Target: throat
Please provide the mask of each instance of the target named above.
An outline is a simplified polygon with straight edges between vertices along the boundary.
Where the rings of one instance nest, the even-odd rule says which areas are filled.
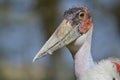
[[[86,70],[90,68],[94,65],[93,59],[91,53],[91,46],[92,32],[92,27],[91,30],[90,30],[85,34],[84,34],[81,36],[76,40],[74,42],[67,46],[72,54],[73,56],[75,67],[75,74],[77,78],[77,80],[80,80],[81,75],[83,75]]]

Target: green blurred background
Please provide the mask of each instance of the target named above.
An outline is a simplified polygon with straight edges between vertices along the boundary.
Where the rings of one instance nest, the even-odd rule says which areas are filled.
[[[95,61],[109,57],[113,56],[115,57],[119,57],[120,59],[120,0],[0,0],[0,80],[75,80],[74,73],[74,67],[72,57],[68,49],[66,48],[65,47],[57,51],[51,56],[49,55],[45,57],[40,59],[34,63],[31,62],[33,58],[45,42],[55,30],[62,20],[64,11],[69,8],[81,5],[87,6],[89,9],[93,17],[94,25],[94,32],[92,44],[92,54]]]

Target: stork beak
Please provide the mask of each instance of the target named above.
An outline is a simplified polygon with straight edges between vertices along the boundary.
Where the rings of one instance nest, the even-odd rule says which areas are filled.
[[[65,18],[56,30],[45,44],[37,54],[34,58],[33,61],[33,62],[37,60],[39,58],[46,55],[47,54],[51,54],[58,49],[66,45],[67,45],[76,39],[80,36],[81,36],[79,29],[78,31],[78,26],[72,26]]]

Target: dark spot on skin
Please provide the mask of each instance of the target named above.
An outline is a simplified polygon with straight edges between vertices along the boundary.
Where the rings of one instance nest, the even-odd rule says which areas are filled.
[[[73,26],[75,26],[81,23],[79,22],[82,21],[78,18],[76,17],[72,19],[71,24]]]
[[[66,23],[70,22],[68,21],[67,19]]]
[[[88,15],[89,20],[91,17],[91,15]]]
[[[116,80],[113,76],[113,79],[111,80]]]
[[[113,69],[115,66],[116,65],[113,65]]]

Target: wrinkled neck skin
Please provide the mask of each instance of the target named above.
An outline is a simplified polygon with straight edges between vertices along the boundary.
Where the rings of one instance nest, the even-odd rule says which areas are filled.
[[[75,74],[77,78],[77,80],[80,80],[81,75],[89,68],[93,66],[94,64],[91,54],[91,43],[92,35],[93,27],[85,34],[84,34],[81,36],[76,40],[67,46],[71,53],[72,53],[75,65]]]

